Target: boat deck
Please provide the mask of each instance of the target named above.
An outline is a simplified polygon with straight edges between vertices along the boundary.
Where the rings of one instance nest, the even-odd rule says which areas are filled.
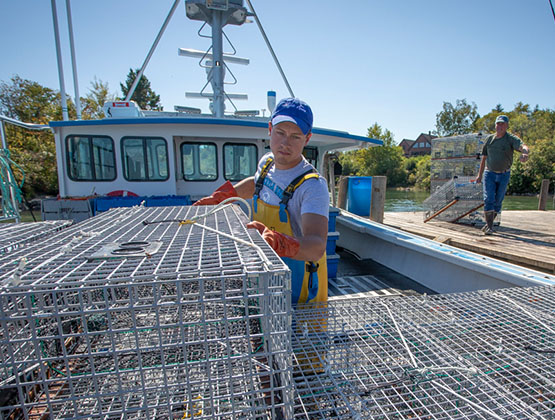
[[[414,281],[409,278],[378,263],[369,259],[365,260],[361,260],[338,246],[337,252],[340,256],[337,277],[329,279],[328,288],[329,300],[335,300],[364,297],[379,297],[406,296],[425,294],[431,295],[437,293],[432,290]]]
[[[495,227],[495,234],[490,236],[484,236],[480,230],[482,226],[431,220],[424,224],[423,212],[387,212],[384,216],[384,224],[430,239],[466,250],[551,274],[555,274],[555,211],[529,211],[503,211],[500,226]]]

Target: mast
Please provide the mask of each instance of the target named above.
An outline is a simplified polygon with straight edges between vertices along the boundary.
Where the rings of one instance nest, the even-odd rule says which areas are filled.
[[[231,96],[226,94],[224,89],[225,65],[224,60],[231,61],[228,55],[223,53],[223,27],[228,24],[241,25],[246,21],[247,11],[243,4],[243,0],[186,0],[186,11],[187,17],[193,20],[203,21],[211,26],[212,32],[212,45],[208,51],[202,55],[201,61],[206,59],[210,59],[210,69],[208,72],[207,78],[212,88],[212,94],[200,94],[204,97],[208,97],[211,101],[211,111],[217,117],[223,117],[225,109],[225,99]],[[181,49],[179,53],[181,55],[195,56],[193,54],[189,54],[187,50]]]

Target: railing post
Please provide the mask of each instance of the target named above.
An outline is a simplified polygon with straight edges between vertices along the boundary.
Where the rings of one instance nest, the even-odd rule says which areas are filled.
[[[338,198],[337,203],[337,207],[346,210],[347,198],[348,185],[349,181],[349,177],[347,176],[341,176],[339,181]]]
[[[370,219],[379,223],[383,223],[384,213],[385,200],[387,176],[372,176],[372,187],[370,209]]]
[[[547,201],[550,182],[550,180],[548,179],[543,179],[541,185],[539,198],[538,209],[539,210],[545,211],[546,209],[546,205]]]
[[[336,202],[335,179],[335,175],[334,168],[336,159],[332,159],[332,155],[326,154],[327,160],[327,166],[328,182],[330,190],[331,196],[331,200],[332,206],[336,207]]]

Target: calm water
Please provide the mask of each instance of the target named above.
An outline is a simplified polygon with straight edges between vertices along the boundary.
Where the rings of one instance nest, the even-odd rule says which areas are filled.
[[[429,195],[429,193],[420,191],[409,191],[389,189],[386,191],[385,212],[398,212],[421,211],[425,210],[422,203]],[[506,196],[503,205],[503,210],[537,210],[538,206],[538,197],[532,196]],[[553,196],[549,196],[547,203],[547,210],[554,210]]]
[[[385,212],[399,212],[424,211],[422,203],[429,195],[429,193],[420,191],[406,191],[402,190],[388,189],[386,193]],[[537,210],[538,206],[538,198],[525,196],[506,196],[503,205],[503,210]],[[22,221],[29,222],[33,221],[31,213],[25,210],[22,214]],[[547,210],[555,210],[553,200],[553,196],[549,196],[547,203]],[[37,220],[41,219],[40,211],[35,211],[34,213]]]

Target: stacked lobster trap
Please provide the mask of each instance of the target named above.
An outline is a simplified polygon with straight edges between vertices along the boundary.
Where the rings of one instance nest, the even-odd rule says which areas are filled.
[[[291,418],[292,396],[290,337],[290,272],[256,231],[246,231],[246,217],[237,206],[229,206],[216,213],[201,218],[211,207],[120,208],[112,210],[56,233],[40,243],[30,244],[0,257],[0,419],[146,419]]]
[[[330,301],[326,310],[327,328],[323,331],[313,319],[322,319],[322,309],[296,311],[293,318],[299,332],[293,336],[294,367],[293,375],[295,391],[294,419],[551,419],[555,418],[555,286],[544,287],[506,289],[431,296],[371,297]]]
[[[433,219],[451,222],[464,222],[472,224],[483,223],[483,219],[480,210],[483,205],[483,195],[482,184],[478,184],[474,182],[472,177],[455,176],[454,178],[438,187],[423,203],[425,209],[424,216],[424,221],[426,222]]]
[[[55,233],[71,225],[74,222],[70,220],[58,220],[54,221],[48,221],[29,223],[4,223],[0,224],[0,256],[19,247],[46,237]]]
[[[439,187],[455,177],[461,177],[465,176],[470,177],[477,175],[480,163],[480,157],[485,138],[482,132],[452,136],[432,139],[431,147],[430,183],[432,193]]]

